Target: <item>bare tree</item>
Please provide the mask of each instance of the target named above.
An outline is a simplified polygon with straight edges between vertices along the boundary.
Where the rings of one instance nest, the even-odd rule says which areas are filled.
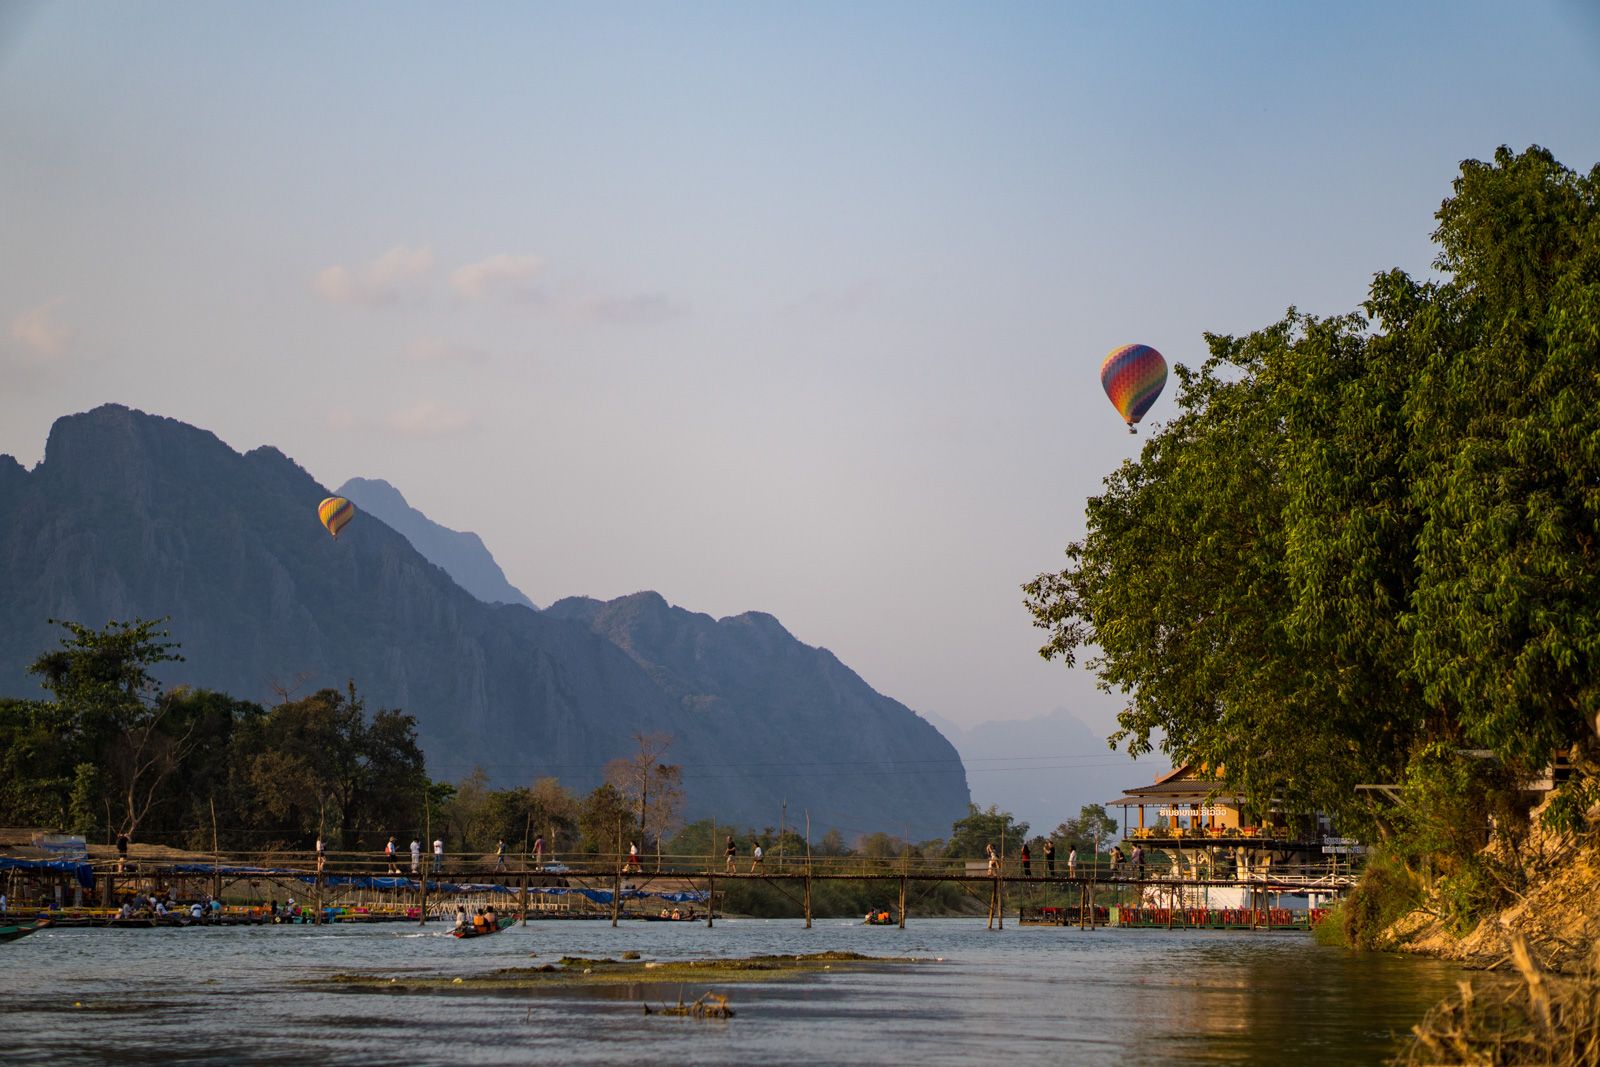
[[[663,757],[673,741],[671,734],[659,733],[652,734],[634,733],[638,749],[632,756],[611,760],[605,767],[605,781],[617,788],[637,815],[637,826],[642,844],[665,834],[675,824],[682,802],[681,767],[663,762]]]

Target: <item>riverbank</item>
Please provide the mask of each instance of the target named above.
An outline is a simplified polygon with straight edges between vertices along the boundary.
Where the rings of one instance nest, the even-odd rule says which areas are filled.
[[[1543,970],[1561,974],[1578,974],[1589,965],[1600,935],[1600,844],[1593,829],[1585,834],[1558,834],[1541,827],[1536,814],[1528,832],[1502,860],[1513,859],[1521,871],[1521,888],[1513,889],[1514,902],[1460,934],[1426,902],[1391,926],[1381,940],[1380,946],[1452,960],[1476,969],[1501,969],[1510,957],[1515,937],[1523,938],[1535,963]]]
[[[1428,901],[1390,926],[1379,942],[1389,948],[1453,961],[1487,973],[1463,983],[1412,1028],[1412,1039],[1398,1062],[1405,1064],[1455,1062],[1506,1065],[1538,1064],[1562,1067],[1600,1064],[1600,871],[1600,830],[1592,818],[1585,832],[1559,834],[1544,827],[1536,812],[1526,833],[1510,847],[1502,845],[1493,857],[1499,868],[1516,874],[1513,902],[1461,934]]]

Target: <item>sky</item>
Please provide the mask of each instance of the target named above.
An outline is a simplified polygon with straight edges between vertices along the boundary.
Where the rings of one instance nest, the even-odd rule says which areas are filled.
[[[1108,349],[1138,341],[1192,366],[1205,357],[1204,332],[1241,333],[1275,323],[1291,305],[1317,316],[1355,311],[1375,271],[1430,271],[1432,217],[1463,160],[1538,143],[1578,170],[1600,163],[1600,18],[1588,3],[1139,3],[474,4],[0,3],[0,451],[36,464],[54,418],[113,401],[206,427],[238,450],[276,445],[331,489],[352,476],[387,479],[436,522],[479,533],[513,582],[536,602],[652,590],[694,612],[771,612],[801,641],[830,649],[880,692],[962,726],[1067,711],[1104,736],[1123,702],[1085,671],[1044,662],[1019,586],[1060,565],[1104,476],[1139,448],[1101,392],[1097,370]],[[1171,383],[1146,423],[1173,412]]]

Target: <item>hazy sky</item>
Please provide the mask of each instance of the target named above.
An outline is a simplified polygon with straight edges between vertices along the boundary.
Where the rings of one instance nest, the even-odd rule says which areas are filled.
[[[1317,315],[1352,311],[1378,269],[1428,270],[1432,217],[1462,159],[1538,142],[1575,168],[1600,162],[1600,19],[1575,3],[392,4],[0,3],[0,450],[36,463],[53,418],[112,400],[209,428],[238,450],[275,444],[331,488],[353,475],[388,479],[436,521],[480,533],[511,579],[537,602],[656,589],[674,604],[717,615],[771,611],[802,641],[831,649],[881,692],[963,724],[1069,709],[1103,731],[1120,705],[1082,673],[1042,662],[1018,585],[1058,565],[1104,475],[1138,447],[1100,392],[1097,367],[1112,346],[1138,340],[1190,364],[1203,357],[1202,331],[1241,332],[1275,322],[1290,304]]]

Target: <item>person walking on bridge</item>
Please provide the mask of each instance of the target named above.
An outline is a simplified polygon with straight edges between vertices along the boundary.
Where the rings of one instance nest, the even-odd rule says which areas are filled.
[[[1050,878],[1056,877],[1055,858],[1055,848],[1052,839],[1046,839],[1044,847],[1044,852],[1047,874]]]
[[[1077,852],[1075,845],[1069,849],[1067,860],[1067,873],[1069,878],[1073,878],[1076,874]]]
[[[1031,877],[1031,872],[1030,868],[1031,862],[1031,855],[1028,843],[1024,841],[1021,848],[1020,855],[1021,873],[1023,877]]]
[[[726,840],[725,857],[725,868],[727,873],[735,873],[736,868],[737,848],[733,837],[729,835]]]
[[[420,871],[420,862],[421,848],[420,841],[414,838],[410,844],[409,848],[410,856],[410,870],[412,874],[418,874]]]
[[[434,840],[432,845],[433,851],[433,873],[437,874],[441,872],[444,858],[444,844],[441,837]]]

